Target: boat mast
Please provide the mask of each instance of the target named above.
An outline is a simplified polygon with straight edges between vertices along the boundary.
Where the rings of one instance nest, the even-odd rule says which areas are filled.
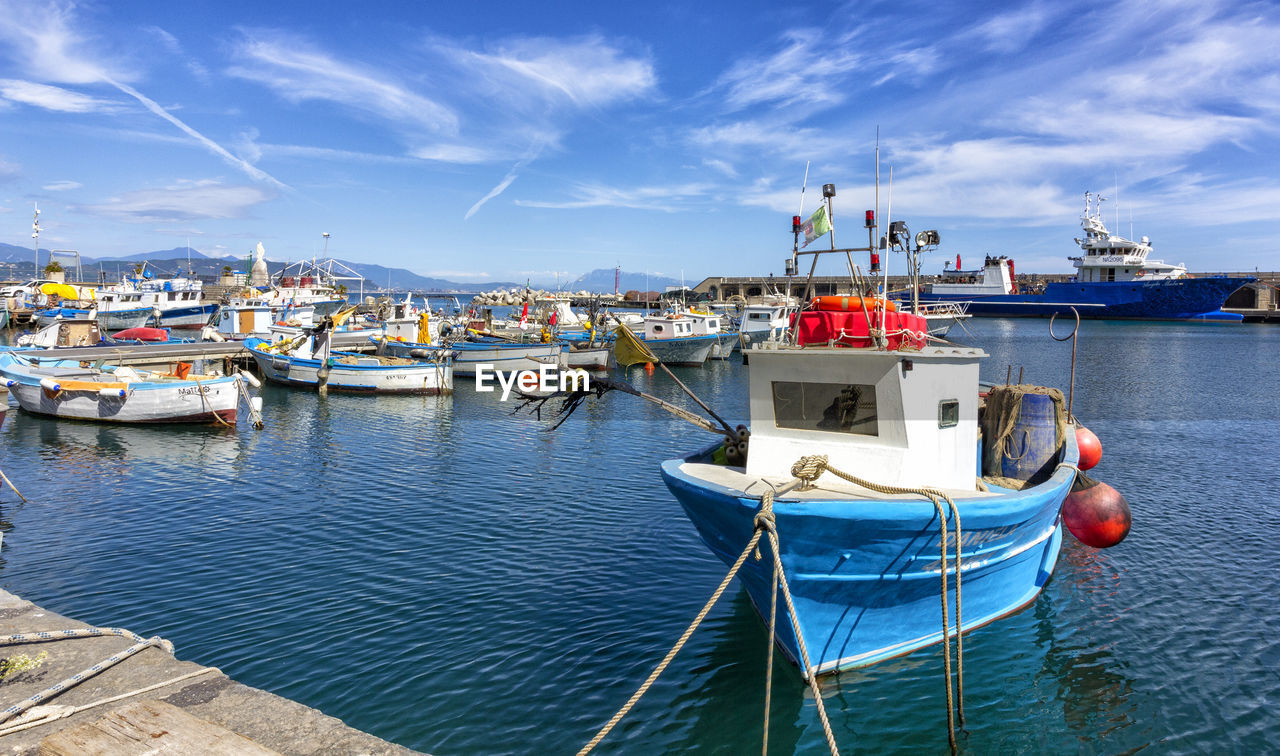
[[[42,229],[39,224],[39,218],[40,212],[38,208],[38,203],[34,203],[33,232],[32,236],[35,240],[35,251],[33,279],[39,279],[39,267],[38,263],[39,259],[39,234]]]

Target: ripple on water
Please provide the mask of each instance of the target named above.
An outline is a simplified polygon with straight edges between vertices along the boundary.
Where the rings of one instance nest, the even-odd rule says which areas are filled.
[[[33,503],[0,499],[4,587],[76,619],[169,637],[182,657],[221,667],[238,680],[297,699],[382,737],[437,754],[565,752],[583,745],[651,671],[724,575],[659,479],[659,462],[712,440],[647,404],[614,393],[590,402],[554,434],[548,418],[515,417],[493,394],[476,394],[464,380],[452,398],[326,396],[267,386],[265,431],[130,428],[54,422],[13,411],[2,430],[5,469]],[[1066,540],[1056,575],[1031,608],[966,636],[967,752],[1264,751],[1280,736],[1274,706],[1280,686],[1272,547],[1280,533],[1274,434],[1280,384],[1273,362],[1280,330],[1086,323],[1081,330],[1074,411],[1102,438],[1106,455],[1096,474],[1124,492],[1134,512],[1134,531],[1120,547],[1100,553]],[[745,752],[759,748],[767,634],[744,595],[734,587],[636,709],[602,745],[602,752]],[[945,747],[941,649],[935,648],[824,681],[822,693],[843,751],[940,753]],[[1071,349],[1047,340],[1045,322],[986,320],[970,326],[989,354],[982,377],[1003,381],[1007,365],[1024,366],[1026,380],[1065,385]],[[823,752],[823,734],[797,669],[778,660],[770,715],[772,752]],[[746,415],[744,368],[720,363],[677,373],[735,424]],[[663,375],[625,374],[639,388],[679,404],[680,392]]]

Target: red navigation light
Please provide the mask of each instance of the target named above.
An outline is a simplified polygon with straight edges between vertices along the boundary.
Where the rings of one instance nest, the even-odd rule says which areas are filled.
[[[865,210],[865,227],[870,228],[875,227],[875,210]]]
[[[794,215],[792,219],[792,229],[793,233],[798,233],[801,227],[801,217],[798,215]]]

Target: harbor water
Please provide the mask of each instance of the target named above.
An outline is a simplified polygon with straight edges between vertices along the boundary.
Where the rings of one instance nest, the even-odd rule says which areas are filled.
[[[180,658],[219,667],[234,679],[297,700],[380,737],[434,754],[572,753],[587,742],[648,675],[716,587],[726,569],[704,546],[659,477],[659,463],[716,439],[633,397],[614,393],[587,402],[559,430],[461,379],[453,397],[327,396],[264,385],[266,429],[172,428],[121,427],[54,420],[11,410],[1,432],[0,466],[31,502],[0,494],[0,585],[60,614],[172,640]],[[966,729],[960,748],[967,753],[1266,752],[1280,740],[1280,573],[1273,560],[1279,537],[1280,329],[1265,326],[1087,322],[1080,327],[1074,413],[1102,439],[1105,456],[1092,475],[1120,489],[1133,510],[1133,532],[1120,546],[1099,552],[1067,538],[1054,577],[1032,606],[965,637]],[[664,675],[598,749],[603,753],[747,753],[759,750],[768,634],[743,593],[734,585]],[[821,691],[844,753],[943,753],[947,744],[940,646],[823,681]],[[974,320],[952,337],[987,349],[983,380],[1015,379],[1067,388],[1072,346],[1050,340],[1046,320]],[[770,752],[822,753],[827,749],[812,699],[797,670],[779,659],[772,695]],[[675,371],[693,390],[732,422],[746,421],[746,370],[737,358]],[[671,379],[637,369],[614,373],[669,401],[686,404]]]

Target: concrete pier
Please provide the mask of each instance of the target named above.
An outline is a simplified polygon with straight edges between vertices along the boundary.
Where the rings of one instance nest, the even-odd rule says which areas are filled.
[[[228,741],[242,744],[229,752],[251,752],[239,737],[246,738],[267,753],[327,755],[349,754],[398,755],[415,752],[351,728],[339,720],[287,699],[235,682],[218,671],[180,660],[158,648],[147,648],[50,699],[42,704],[78,707],[162,683],[182,675],[208,669],[203,674],[88,709],[34,727],[0,737],[0,752],[33,756],[38,753],[129,753],[226,752]],[[0,657],[11,658],[21,653],[34,658],[47,651],[47,656],[38,667],[11,674],[0,681],[0,709],[7,708],[135,644],[130,638],[106,636],[0,646]],[[84,628],[85,624],[54,614],[0,589],[0,635]],[[144,743],[124,731],[126,723],[139,719],[139,710],[158,718],[163,711],[172,713],[149,729],[143,722]],[[22,721],[16,718],[0,723],[0,731]],[[104,739],[120,740],[122,745],[103,748]],[[147,628],[126,628],[145,636]],[[192,751],[192,743],[209,745]]]

